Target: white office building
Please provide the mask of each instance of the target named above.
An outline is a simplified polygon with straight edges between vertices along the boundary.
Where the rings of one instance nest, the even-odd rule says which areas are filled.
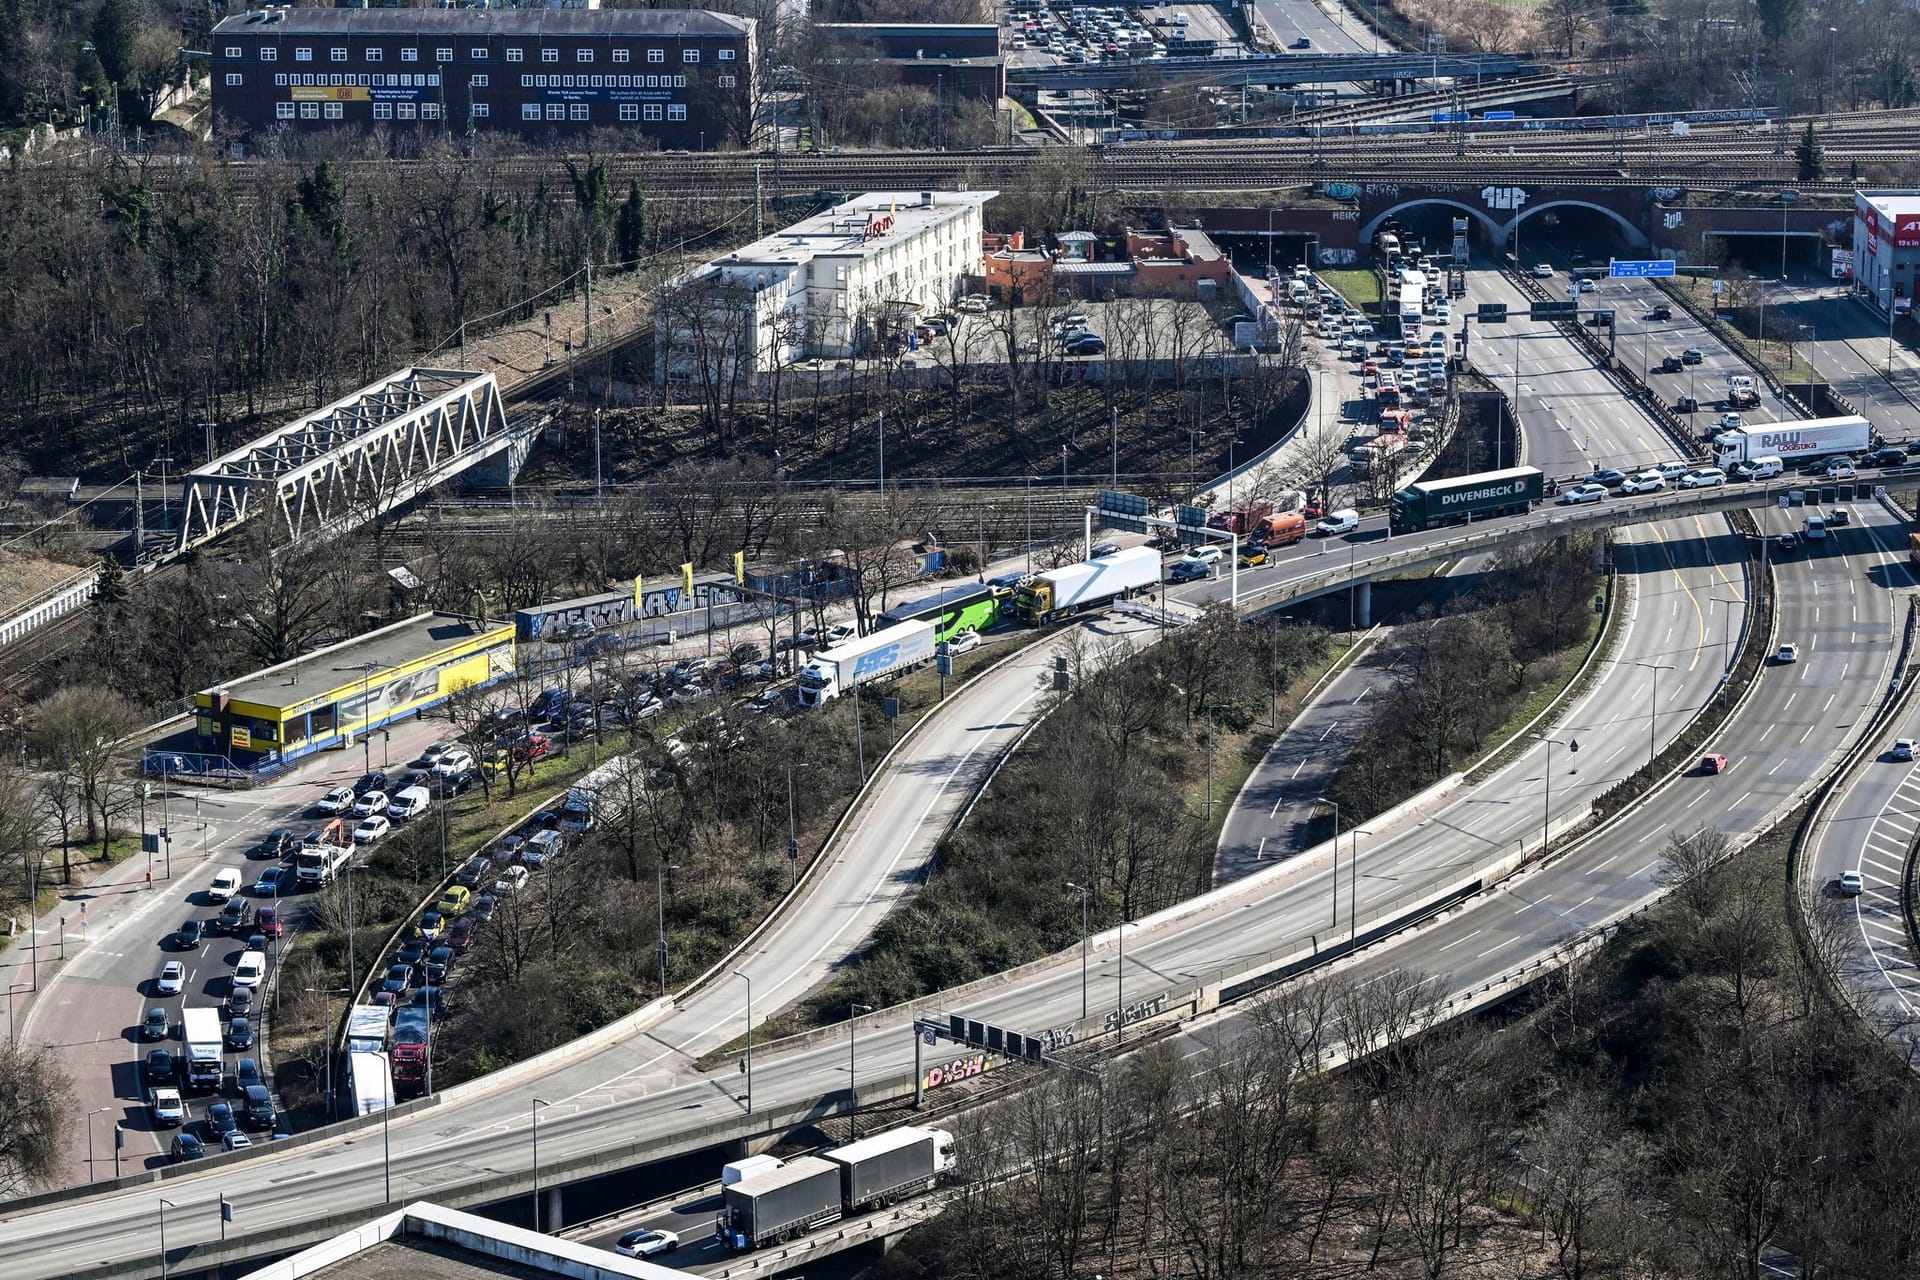
[[[656,378],[677,383],[752,382],[774,367],[813,359],[843,359],[900,346],[914,319],[946,308],[955,301],[964,279],[982,272],[983,207],[997,191],[942,192],[871,192],[835,206],[678,277],[661,290],[656,311]]]

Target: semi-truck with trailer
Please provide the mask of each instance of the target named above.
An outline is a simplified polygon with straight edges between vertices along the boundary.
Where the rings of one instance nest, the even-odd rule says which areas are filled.
[[[355,1116],[362,1116],[382,1111],[394,1105],[393,1084],[388,1056],[384,1053],[364,1052],[353,1052],[348,1054],[348,1083]]]
[[[941,1175],[954,1167],[953,1137],[944,1130],[906,1126],[874,1135],[826,1152],[824,1158],[840,1167],[843,1213],[850,1215],[885,1206],[932,1189]]]
[[[932,1189],[955,1164],[954,1141],[950,1132],[908,1125],[808,1157],[784,1161],[759,1156],[727,1166],[722,1181],[723,1206],[716,1223],[716,1239],[731,1251],[740,1252],[782,1242],[835,1219],[884,1207]]]
[[[860,684],[899,674],[934,657],[936,628],[931,621],[915,620],[880,629],[815,653],[802,671],[797,682],[799,699],[804,706],[817,707]]]
[[[716,1236],[723,1246],[737,1253],[783,1242],[842,1216],[841,1167],[826,1159],[809,1156],[786,1161],[781,1167],[751,1175],[723,1188],[723,1206],[716,1224]]]
[[[1768,456],[1779,456],[1790,468],[1811,458],[1864,452],[1874,446],[1873,428],[1866,418],[1858,416],[1842,416],[1778,423],[1751,423],[1715,436],[1713,441],[1714,465],[1724,469],[1734,464]]]
[[[349,1008],[347,1038],[349,1053],[375,1053],[384,1051],[388,1037],[391,1011],[388,1007],[370,1004],[358,1005]]]
[[[1518,467],[1438,480],[1424,480],[1395,492],[1390,504],[1390,529],[1395,534],[1410,533],[1457,523],[1525,512],[1544,497],[1544,477],[1537,467]]]
[[[1159,551],[1145,546],[1126,549],[1113,555],[1092,559],[1034,575],[1022,581],[1016,592],[1015,605],[1017,614],[1029,623],[1042,624],[1103,606],[1159,582],[1162,565]]]
[[[212,1092],[220,1089],[224,1075],[223,1040],[218,1008],[212,1007],[191,1007],[183,1011],[181,1024],[185,1063],[185,1078],[188,1089],[195,1092]]]
[[[296,856],[295,866],[297,886],[303,890],[315,890],[330,882],[344,867],[353,854],[350,830],[345,820],[335,819],[307,836]]]

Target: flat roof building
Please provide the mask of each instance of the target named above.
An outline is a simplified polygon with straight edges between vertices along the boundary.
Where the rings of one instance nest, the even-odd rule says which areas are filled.
[[[592,128],[629,129],[676,150],[745,145],[754,132],[755,21],[700,9],[422,9],[290,8],[278,6],[225,18],[210,33],[215,131],[252,137],[292,129],[387,128],[399,135],[443,136],[487,129],[565,142]]]
[[[656,377],[663,382],[731,381],[739,373],[755,379],[776,365],[816,358],[845,358],[900,345],[913,318],[951,305],[965,278],[980,273],[983,207],[998,191],[876,191],[857,196],[682,275],[662,289],[656,311]]]
[[[355,743],[367,733],[440,702],[465,689],[486,685],[514,672],[514,628],[512,622],[487,623],[444,613],[425,613],[194,694],[196,736],[201,750],[247,764],[269,759],[283,764],[319,750]]]
[[[1920,190],[1857,191],[1853,227],[1853,268],[1857,289],[1884,314],[1910,311],[1915,295],[1915,271],[1920,262]]]

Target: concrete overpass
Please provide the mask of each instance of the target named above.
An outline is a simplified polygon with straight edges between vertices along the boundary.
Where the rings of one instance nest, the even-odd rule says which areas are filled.
[[[1536,59],[1514,54],[1380,54],[1261,55],[1231,58],[1175,57],[1142,61],[1008,68],[1008,90],[1103,90],[1156,88],[1185,83],[1237,86],[1409,81],[1438,77],[1476,79],[1536,73],[1543,69]]]

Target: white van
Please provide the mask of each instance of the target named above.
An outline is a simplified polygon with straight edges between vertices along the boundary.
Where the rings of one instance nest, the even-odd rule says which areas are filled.
[[[389,800],[385,815],[395,820],[403,821],[427,810],[431,804],[431,794],[425,787],[416,785],[402,789]]]
[[[1809,540],[1822,540],[1828,536],[1828,529],[1825,517],[1818,515],[1813,515],[1806,518],[1804,533],[1804,537]]]
[[[1302,281],[1294,280],[1288,284],[1288,297],[1290,302],[1296,305],[1304,304],[1309,295],[1306,285]]]
[[[1754,458],[1749,461],[1749,478],[1754,479],[1774,478],[1785,473],[1784,460],[1778,456],[1763,456]]]

